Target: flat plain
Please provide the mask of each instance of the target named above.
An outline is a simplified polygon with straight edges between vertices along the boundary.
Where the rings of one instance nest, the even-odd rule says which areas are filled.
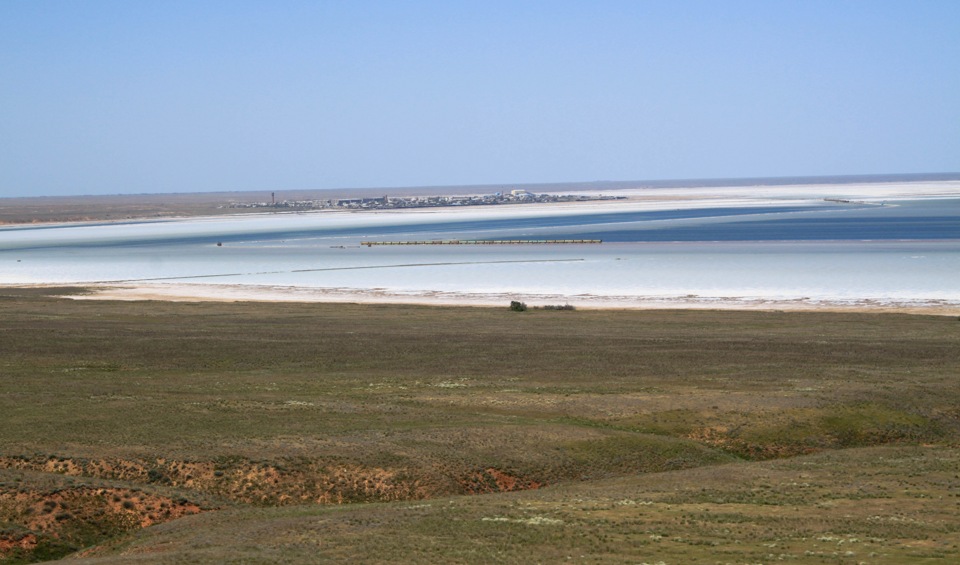
[[[350,304],[114,302],[61,299],[83,289],[3,289],[0,298],[0,415],[0,551],[8,564],[65,557],[97,563],[290,562],[351,559],[372,562],[619,562],[716,563],[796,562],[947,563],[960,558],[960,323],[955,317],[884,314],[685,311],[580,311]]]

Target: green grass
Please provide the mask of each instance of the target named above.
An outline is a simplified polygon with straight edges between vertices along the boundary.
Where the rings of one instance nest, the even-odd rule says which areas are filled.
[[[757,463],[740,463],[567,484],[535,491],[438,499],[413,503],[237,509],[194,516],[120,538],[96,553],[98,563],[157,562],[329,562],[347,560],[364,562],[461,563],[583,562],[748,563],[784,561],[798,563],[950,563],[960,557],[960,534],[954,477],[960,462],[958,449],[886,446]]]
[[[530,551],[548,562],[568,551],[602,560],[651,560],[649,549],[667,546],[723,555],[732,549],[715,537],[692,536],[692,522],[712,532],[716,519],[684,520],[660,505],[656,513],[686,534],[647,532],[625,515],[615,520],[621,534],[606,534],[577,511],[575,521],[533,523],[497,501],[549,499],[554,510],[579,497],[600,505],[594,485],[607,493],[618,480],[670,480],[689,497],[710,468],[750,474],[788,456],[823,457],[857,448],[894,449],[931,444],[952,458],[960,436],[960,355],[960,324],[951,317],[861,314],[679,311],[528,311],[519,316],[506,309],[300,304],[70,301],[49,296],[72,290],[0,289],[0,415],[0,466],[20,475],[0,487],[0,522],[7,519],[12,537],[21,536],[31,522],[2,505],[2,497],[25,492],[41,501],[57,488],[37,477],[97,481],[222,510],[144,529],[142,543],[180,523],[237,524],[292,520],[291,530],[274,545],[258,539],[238,554],[269,561],[296,546],[302,517],[335,523],[344,536],[330,558],[349,558],[351,536],[412,534],[361,555],[373,560],[511,561]],[[711,488],[688,504],[711,504],[730,496],[759,507],[781,502],[806,506],[807,491],[773,486],[760,490]],[[424,500],[436,510],[436,499],[460,511],[406,511],[402,505]],[[591,542],[564,541],[568,527],[598,532]],[[443,497],[545,486],[541,491],[449,499]],[[373,511],[395,517],[387,530],[369,525]],[[763,555],[733,551],[728,560],[771,560]],[[475,520],[470,512],[508,512],[499,520]],[[364,503],[345,511],[315,505],[327,502]],[[844,484],[838,479],[814,498],[823,501]],[[955,505],[954,487],[940,484],[938,494]],[[196,554],[212,558],[225,548],[214,544]],[[31,531],[55,546],[56,531]],[[57,527],[64,533],[79,523],[68,519]],[[867,457],[860,464],[889,466]]]

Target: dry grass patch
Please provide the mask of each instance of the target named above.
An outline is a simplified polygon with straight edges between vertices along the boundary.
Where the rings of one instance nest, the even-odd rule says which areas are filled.
[[[844,500],[855,500],[836,477],[821,491],[787,485],[798,478],[732,490],[708,479],[714,471],[737,483],[745,472],[780,473],[774,462],[728,465],[739,458],[766,459],[822,451],[821,458],[859,446],[958,445],[959,430],[960,325],[952,318],[864,314],[693,312],[528,311],[520,317],[502,309],[312,304],[77,302],[45,296],[42,291],[6,289],[0,293],[0,371],[0,414],[0,467],[20,470],[23,482],[0,486],[5,496],[24,488],[45,493],[41,478],[120,482],[110,488],[140,489],[151,496],[179,496],[230,509],[213,513],[231,523],[210,545],[187,543],[201,560],[234,554],[219,545],[235,530],[237,544],[260,561],[298,549],[267,543],[232,520],[270,530],[275,520],[291,525],[283,540],[304,536],[304,551],[316,549],[311,533],[331,524],[343,535],[324,555],[345,560],[370,531],[383,533],[385,545],[358,555],[374,560],[510,561],[532,552],[546,561],[586,555],[614,561],[647,559],[652,548],[675,560],[709,550],[732,561],[769,561],[768,553],[742,553],[715,534],[698,538],[683,522],[703,523],[704,531],[735,530],[736,503],[753,508],[744,523],[756,524],[760,512],[787,532],[817,515],[810,504],[831,521],[823,536],[839,536]],[[7,553],[39,533],[16,512],[4,510]],[[937,475],[924,460],[916,478],[926,491],[902,490],[897,500],[930,502],[919,495],[952,493],[928,482]],[[660,478],[674,477],[673,502],[647,495]],[[892,526],[878,501],[869,532]],[[446,510],[402,506],[421,499],[448,500]],[[612,477],[646,478],[642,492],[626,483],[605,483]],[[193,516],[175,520],[218,527],[220,517]],[[770,510],[790,504],[804,509],[797,520]],[[938,531],[922,524],[910,536],[911,544]],[[547,508],[520,512],[509,495]],[[493,494],[450,502],[446,497],[469,493]],[[171,523],[147,528],[158,533],[179,531]],[[695,517],[708,511],[727,515],[726,521]],[[335,512],[314,507],[338,503],[352,508]],[[547,486],[519,494],[495,493]]]

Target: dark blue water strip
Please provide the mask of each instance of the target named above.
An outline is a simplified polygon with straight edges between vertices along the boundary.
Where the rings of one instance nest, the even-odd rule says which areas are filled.
[[[796,218],[688,226],[663,227],[655,229],[635,229],[603,231],[578,230],[549,235],[552,239],[601,239],[607,242],[662,242],[727,241],[790,241],[861,240],[960,240],[960,220],[956,216],[912,217],[893,217],[886,218]],[[542,239],[544,236],[509,236],[510,239]]]
[[[572,228],[578,226],[669,220],[748,216],[773,213],[790,213],[825,209],[823,207],[801,206],[782,207],[752,207],[689,209],[547,216],[543,217],[504,219],[481,219],[410,225],[347,227],[343,228],[325,227],[321,224],[314,228],[246,234],[212,234],[200,236],[171,237],[155,236],[125,239],[121,241],[89,241],[63,242],[33,246],[15,247],[22,250],[60,248],[118,247],[154,245],[209,244],[220,242],[232,242],[271,241],[328,237],[356,236],[378,238],[400,235],[420,234],[421,238],[428,238],[430,234],[483,232],[495,230],[507,235],[523,230],[546,228]],[[0,237],[0,249],[4,248]],[[844,210],[854,209],[848,206]]]

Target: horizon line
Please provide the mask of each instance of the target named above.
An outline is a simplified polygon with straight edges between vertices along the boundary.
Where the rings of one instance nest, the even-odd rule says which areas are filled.
[[[689,178],[632,180],[607,180],[539,182],[416,185],[319,188],[293,188],[287,189],[271,188],[248,190],[229,190],[174,192],[160,192],[7,196],[0,196],[0,200],[35,199],[50,199],[203,195],[224,194],[246,194],[266,192],[305,193],[318,192],[393,191],[490,188],[513,187],[555,187],[567,190],[578,188],[607,188],[611,190],[621,190],[629,188],[686,188],[764,186],[783,186],[813,184],[849,184],[859,182],[878,184],[894,182],[911,182],[960,180],[960,172],[929,172],[925,173],[895,173],[782,176]]]

